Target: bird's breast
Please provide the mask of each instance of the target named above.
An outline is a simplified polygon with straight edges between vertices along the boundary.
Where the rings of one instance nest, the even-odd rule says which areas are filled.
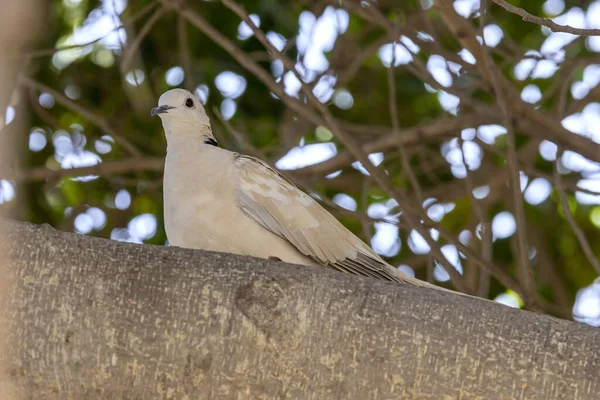
[[[231,182],[228,176],[228,169],[223,167],[218,160],[208,154],[196,154],[192,157],[175,153],[168,154],[165,165],[164,188],[164,213],[166,233],[170,243],[179,247],[198,248],[215,250],[215,244],[221,240],[219,236],[218,216],[234,212],[231,201],[233,199]]]
[[[263,258],[276,257],[288,262],[300,264],[315,265],[313,261],[302,254],[286,240],[269,231],[247,215],[237,205],[235,188],[238,178],[233,161],[216,157],[210,158],[180,156],[172,152],[167,157],[165,165],[164,188],[164,215],[166,234],[171,245],[182,247],[240,254]]]

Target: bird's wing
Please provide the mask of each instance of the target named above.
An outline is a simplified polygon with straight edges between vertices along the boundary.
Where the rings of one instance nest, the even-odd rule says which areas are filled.
[[[426,283],[405,275],[382,260],[373,250],[347,229],[335,218],[312,198],[303,192],[267,164],[256,158],[237,154],[235,161],[240,177],[236,190],[236,203],[246,214],[270,231],[292,243],[299,251],[323,265],[327,265],[346,272],[364,276],[370,276],[390,281],[405,282],[420,286],[431,286]]]

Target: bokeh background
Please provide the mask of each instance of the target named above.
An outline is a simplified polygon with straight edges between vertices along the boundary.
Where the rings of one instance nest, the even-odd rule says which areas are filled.
[[[158,0],[53,0],[45,11],[44,34],[35,47],[12,55],[20,66],[13,96],[2,103],[1,134],[17,146],[0,161],[0,212],[21,220],[52,225],[57,229],[135,243],[166,244],[162,212],[162,165],[167,146],[159,120],[149,116],[161,93],[175,87],[189,88],[205,104],[221,147],[261,157],[285,173],[401,271],[443,286],[456,287],[445,267],[452,266],[469,292],[515,307],[524,307],[600,327],[600,282],[594,283],[600,272],[600,37],[556,33],[504,10],[491,1],[461,0],[441,2],[469,21],[478,42],[486,44],[492,66],[521,101],[507,119],[502,110],[508,100],[498,96],[474,56],[448,26],[432,0],[386,1],[261,1],[241,2]],[[307,89],[331,112],[339,127],[367,152],[372,163],[385,169],[390,182],[426,213],[420,233],[404,220],[405,206],[382,188],[339,140],[305,94]],[[530,0],[510,2],[534,14],[576,28],[600,28],[600,1]],[[511,279],[511,283],[502,282],[461,250],[462,244]],[[519,269],[526,268],[535,281],[526,303],[518,293],[526,287]],[[278,52],[264,47],[255,31],[239,17],[247,16]],[[432,253],[433,243],[447,259],[444,267]],[[452,234],[453,241],[440,234],[440,227]],[[26,115],[26,126],[12,122]]]

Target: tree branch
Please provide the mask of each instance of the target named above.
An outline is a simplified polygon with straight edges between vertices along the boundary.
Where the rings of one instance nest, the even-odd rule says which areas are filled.
[[[520,97],[520,93],[507,81],[503,75],[497,74],[497,79],[506,96],[508,106],[514,118],[518,119],[517,125],[528,126],[524,133],[534,136],[542,136],[546,139],[560,144],[566,149],[572,150],[591,160],[600,161],[600,145],[589,139],[571,132],[562,127],[560,120],[551,115],[534,109],[531,104],[525,103]],[[484,47],[479,44],[472,25],[455,11],[451,3],[444,0],[434,0],[434,3],[447,27],[462,45],[473,54],[478,64],[482,64],[485,57]],[[491,71],[480,67],[479,72],[488,82],[492,82]]]
[[[148,34],[152,28],[165,13],[166,11],[164,8],[159,6],[146,22],[145,22],[140,31],[137,35],[132,41],[128,42],[128,45],[125,49],[123,57],[121,63],[121,68],[123,72],[128,72],[134,57],[142,41]]]
[[[220,0],[223,4],[239,16],[252,30],[256,37],[274,57],[280,60],[297,78],[302,83],[301,90],[311,104],[320,114],[333,134],[363,165],[373,178],[377,184],[399,203],[406,212],[402,217],[410,227],[418,232],[428,245],[438,261],[444,268],[458,290],[464,293],[469,293],[469,289],[465,284],[463,279],[456,269],[448,260],[442,252],[439,246],[431,236],[429,230],[420,222],[419,217],[423,217],[426,222],[436,224],[423,211],[420,204],[416,207],[392,184],[383,170],[373,165],[359,143],[344,131],[340,129],[338,124],[329,110],[314,94],[311,88],[304,84],[302,77],[295,67],[294,63],[271,44],[264,33],[257,27],[243,8],[233,0]],[[443,237],[452,242],[457,242],[450,234],[441,229],[438,229]],[[469,248],[467,253],[474,254]]]
[[[103,175],[101,176],[121,174],[136,171],[141,171],[152,170],[162,172],[164,163],[164,157],[154,157],[136,158],[105,162],[91,166],[57,170],[53,170],[43,167],[12,171],[8,170],[0,171],[1,178],[18,182],[41,181],[49,179],[54,179],[78,176],[95,175]]]
[[[476,127],[483,124],[491,124],[499,122],[499,116],[489,118],[489,115],[473,114],[466,114],[460,116],[451,118],[447,117],[441,118],[428,124],[402,129],[396,134],[392,131],[362,145],[364,152],[371,153],[383,151],[401,143],[405,147],[414,146],[418,144],[433,142],[442,138],[454,136],[458,135],[463,128]],[[343,150],[334,157],[330,159],[314,165],[298,169],[294,173],[305,175],[317,175],[328,174],[342,168],[355,161],[355,157],[347,150]]]
[[[81,115],[102,130],[106,134],[111,135],[130,155],[137,156],[141,155],[140,151],[127,139],[112,128],[109,122],[105,119],[88,110],[76,102],[68,98],[58,91],[32,79],[26,76],[20,76],[20,83],[29,88],[32,88],[36,90],[46,92],[52,95],[56,100],[60,104],[76,113]]]
[[[568,25],[561,25],[556,23],[551,19],[538,17],[531,14],[526,11],[503,0],[490,0],[492,1],[509,12],[521,16],[524,21],[531,22],[544,26],[555,32],[561,32],[584,36],[600,36],[600,29],[584,29],[572,27]]]
[[[484,35],[482,35],[481,58],[477,60],[477,66],[481,69],[487,70],[489,74],[489,80],[497,99],[503,118],[503,124],[507,131],[507,162],[510,176],[509,185],[511,192],[511,203],[517,228],[516,236],[517,246],[517,252],[516,256],[518,269],[518,275],[530,301],[537,298],[536,293],[536,286],[528,256],[529,252],[529,246],[528,248],[524,205],[520,187],[520,172],[518,166],[515,135],[512,114],[501,83],[501,73],[496,66],[490,56],[485,41]],[[482,30],[485,25],[486,7],[487,0],[481,0],[480,15]]]
[[[110,30],[106,35],[97,38],[86,43],[71,45],[55,48],[39,49],[28,51],[20,55],[20,57],[30,59],[40,57],[51,56],[61,51],[83,48],[94,44],[102,40],[107,36],[124,28],[131,25],[144,16],[158,4],[158,0],[153,0],[145,6],[133,16],[119,25]]]
[[[220,398],[224,392],[228,397],[325,399],[335,397],[368,399],[375,392],[382,398],[450,397],[521,398],[535,399],[562,398],[582,400],[600,391],[596,365],[600,364],[598,329],[485,301],[438,291],[353,276],[322,268],[293,265],[227,254],[168,247],[129,244],[54,231],[49,228],[20,223],[0,221],[0,237],[9,257],[3,282],[16,282],[4,294],[1,313],[9,328],[0,346],[0,362],[7,366],[9,381],[25,398],[166,398]]]
[[[387,70],[388,87],[389,97],[390,116],[392,121],[393,132],[400,154],[402,168],[408,177],[412,188],[420,204],[423,204],[422,190],[414,172],[410,164],[410,160],[405,149],[403,142],[399,138],[400,125],[397,107],[396,80],[395,79],[395,52],[393,52],[391,65]],[[394,46],[396,43],[394,40]]]

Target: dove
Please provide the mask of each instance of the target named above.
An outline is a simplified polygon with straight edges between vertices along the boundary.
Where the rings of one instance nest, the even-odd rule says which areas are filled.
[[[344,226],[315,200],[297,187],[276,170],[260,159],[221,148],[213,135],[209,119],[201,102],[189,91],[182,89],[171,89],[160,96],[157,108],[152,108],[151,115],[160,117],[167,141],[167,149],[164,173],[164,220],[167,237],[171,246],[231,253],[267,259],[275,259],[294,264],[330,267],[347,273],[390,281],[442,289],[407,275],[385,262],[378,254]]]

